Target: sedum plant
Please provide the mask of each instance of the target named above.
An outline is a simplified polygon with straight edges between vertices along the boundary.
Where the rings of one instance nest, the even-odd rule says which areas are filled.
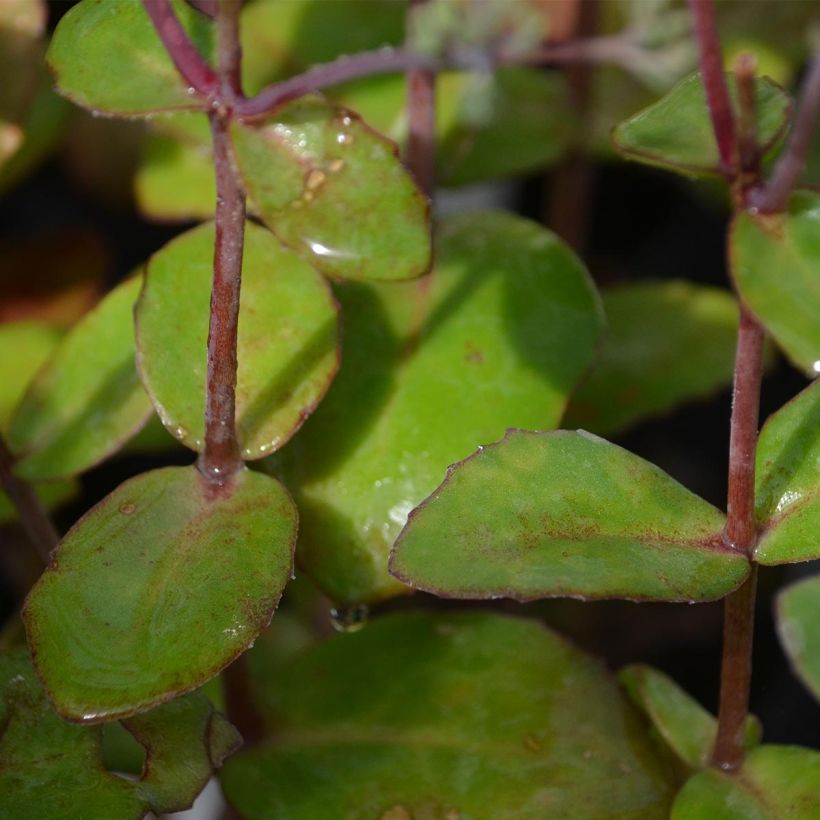
[[[583,4],[552,5],[501,0],[255,0],[80,0],[60,18],[44,56],[59,95],[95,115],[144,121],[134,194],[146,217],[189,223],[66,330],[54,322],[14,320],[0,325],[3,383],[0,389],[0,523],[17,522],[44,566],[3,633],[0,657],[0,806],[8,818],[138,818],[188,807],[215,772],[232,810],[247,818],[743,818],[811,818],[820,815],[820,752],[767,742],[748,705],[758,568],[820,559],[820,198],[800,183],[820,105],[820,57],[809,64],[799,104],[783,88],[802,56],[789,41],[761,54],[782,74],[770,79],[746,52],[725,69],[714,14],[733,36],[731,4],[607,3],[597,33],[588,31]],[[723,186],[733,214],[726,235],[731,292],[686,281],[640,282],[599,290],[570,244],[537,222],[501,209],[444,214],[432,206],[439,190],[616,154],[602,142],[600,120],[620,157]],[[719,712],[714,717],[669,676],[645,664],[629,664],[616,675],[532,616],[437,604],[414,590],[449,599],[608,599],[693,603],[724,600],[725,618]],[[645,459],[603,438],[733,381],[726,511],[718,509]],[[0,186],[13,184],[58,141],[69,106],[53,94],[43,67],[45,6],[22,0],[0,9],[0,57],[32,80],[0,97]],[[808,576],[777,594],[777,632],[796,673],[816,696],[820,690],[820,578]],[[134,473],[60,534],[51,518],[92,468],[150,441],[160,466]],[[758,430],[761,379],[776,346],[812,382]],[[321,638],[313,627],[322,593],[341,635]]]

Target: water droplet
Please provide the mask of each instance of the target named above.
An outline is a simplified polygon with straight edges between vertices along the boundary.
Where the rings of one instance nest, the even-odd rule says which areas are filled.
[[[344,115],[341,120],[342,125],[346,126],[346,127],[351,125],[352,123],[352,119],[349,115]]]
[[[820,374],[820,360],[817,360],[813,362],[812,367],[813,374],[816,375]]]
[[[308,239],[304,239],[305,242],[313,253],[322,257],[341,258],[353,258],[353,254],[329,247],[320,242]]]
[[[174,433],[175,437],[182,439],[186,438],[189,434],[189,431],[181,425],[175,426]]]
[[[322,185],[326,179],[325,173],[317,169],[312,169],[308,175],[305,183],[308,191],[314,191]]]
[[[344,132],[340,132],[336,138],[337,143],[341,145],[349,145],[353,143],[353,136],[349,134]]]
[[[128,502],[121,505],[119,509],[120,512],[125,515],[129,515],[133,514],[136,510],[136,505],[132,503]]]
[[[369,608],[365,605],[355,605],[348,607],[334,607],[330,609],[330,618],[332,626],[337,632],[346,633],[353,633],[359,631],[366,625],[369,615]]]
[[[196,90],[194,87],[190,86],[186,89],[186,93],[190,96],[194,96],[196,94]]]

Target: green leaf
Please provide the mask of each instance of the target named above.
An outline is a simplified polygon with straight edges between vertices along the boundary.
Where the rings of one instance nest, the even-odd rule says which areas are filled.
[[[466,598],[510,597],[522,601],[559,596],[671,601],[700,601],[718,599],[737,587],[750,572],[746,556],[727,547],[721,537],[725,516],[652,464],[585,431],[542,433],[511,430],[502,442],[486,447],[450,469],[444,483],[413,512],[391,555],[390,573],[411,586],[445,597]]]
[[[572,428],[581,427],[606,436],[619,432],[649,417],[669,411],[681,402],[706,396],[732,382],[738,318],[737,302],[727,291],[681,281],[643,282],[616,287],[603,292],[607,328],[599,359],[590,376],[573,396],[563,425]]]
[[[715,718],[665,674],[646,665],[635,664],[625,667],[619,674],[620,682],[635,706],[644,713],[660,737],[664,745],[671,749],[679,759],[689,767],[696,769],[708,766],[717,732],[717,722]],[[750,715],[746,725],[746,747],[751,748],[759,744],[762,731],[758,720]]]
[[[331,107],[316,98],[308,98],[292,104],[277,112],[275,121],[258,127],[235,122],[230,126],[235,158],[249,198],[265,222],[285,244],[305,255],[321,272],[343,279],[407,279],[421,275],[430,264],[429,205],[398,159],[396,146],[363,123],[355,114]]]
[[[820,381],[816,381],[769,418],[761,431],[756,454],[756,515],[761,531],[755,551],[755,561],[769,565],[810,560],[820,557],[820,427]]]
[[[700,73],[695,73],[682,81],[657,102],[618,125],[613,132],[613,139],[618,150],[629,159],[681,173],[699,175],[712,175],[721,173],[720,162]],[[764,154],[773,148],[787,128],[791,111],[791,99],[785,91],[769,79],[765,77],[756,79],[757,128],[759,143]],[[730,95],[736,106],[736,85],[734,75],[726,74]]]
[[[18,406],[10,425],[8,443],[18,459],[15,472],[28,479],[49,479],[67,477],[80,473],[114,453],[143,426],[151,414],[151,404],[136,372],[133,321],[133,308],[142,283],[142,277],[134,277],[116,288],[63,338],[45,367],[41,369]]]
[[[144,115],[159,111],[202,108],[203,103],[191,94],[161,42],[140,0],[118,0],[114,4],[104,0],[83,0],[61,17],[47,54],[48,63],[55,75],[59,91],[77,104],[89,109],[119,115]],[[214,51],[213,22],[181,0],[173,0],[173,8],[200,53],[209,57]]]
[[[129,729],[145,750],[145,770],[136,782],[129,782],[106,771],[101,758],[101,728],[75,726],[61,720],[52,710],[24,652],[0,655],[0,793],[4,794],[3,816],[12,820],[28,820],[35,817],[86,820],[90,818],[140,819],[150,809],[158,813],[187,809],[224,757],[238,745],[238,734],[201,693],[194,693],[128,722]]]
[[[280,447],[294,433],[323,397],[338,367],[337,309],[329,289],[322,277],[299,256],[281,246],[267,230],[248,222],[246,226],[240,307],[236,404],[237,431],[244,460],[260,458]],[[164,425],[175,437],[194,450],[203,449],[208,326],[213,265],[214,227],[210,222],[175,238],[149,260],[145,286],[136,309],[138,365],[146,388]]]
[[[698,773],[688,781],[679,793],[672,808],[671,820],[781,820],[813,820],[820,815],[820,752],[793,746],[765,745],[751,750],[738,774],[729,775],[713,769]]]
[[[793,584],[787,587],[778,594],[776,606],[776,624],[781,643],[797,675],[820,701],[820,574]]]
[[[28,637],[40,675],[57,710],[69,720],[95,722],[133,715],[201,685],[243,652],[269,621],[290,573],[297,513],[285,489],[269,477],[243,470],[223,489],[208,484],[194,467],[172,467],[152,471],[128,480],[89,512],[66,534],[49,567],[29,594],[24,611]]]
[[[764,215],[741,212],[734,219],[730,234],[730,256],[733,277],[742,296],[792,362],[814,378],[820,371],[820,274],[820,194],[810,191],[798,191],[793,195],[787,213]]]
[[[634,714],[602,667],[537,623],[482,613],[406,613],[378,619],[357,634],[337,636],[288,660],[270,684],[276,693],[275,734],[267,743],[234,756],[222,771],[222,786],[229,800],[247,820],[287,816],[293,820],[321,818],[498,818],[616,817],[662,818],[667,816],[670,784]]]
[[[549,427],[558,424],[571,389],[590,362],[602,323],[597,298],[583,266],[561,241],[538,225],[510,214],[486,212],[446,220],[439,229],[435,268],[429,279],[420,282],[380,284],[347,283],[337,289],[344,316],[344,359],[341,373],[317,412],[269,469],[283,471],[300,507],[299,563],[331,598],[341,605],[373,602],[403,590],[386,572],[387,555],[410,510],[435,488],[450,463],[469,454],[478,444],[499,438],[509,425]]]

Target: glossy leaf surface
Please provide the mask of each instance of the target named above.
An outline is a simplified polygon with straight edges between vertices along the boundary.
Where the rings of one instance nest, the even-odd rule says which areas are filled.
[[[237,391],[236,396],[237,431],[244,460],[259,458],[280,447],[294,433],[324,395],[338,367],[337,312],[330,290],[320,275],[296,254],[284,248],[267,230],[248,222],[246,226],[239,322]],[[145,385],[166,428],[185,445],[197,451],[203,447],[207,350],[214,240],[214,225],[208,222],[171,241],[149,261],[145,286],[137,307],[138,365]]]
[[[189,93],[186,85],[164,48],[140,0],[121,0],[111,3],[106,0],[83,0],[65,14],[59,22],[47,54],[48,63],[55,74],[59,91],[79,105],[89,109],[120,115],[143,115],[159,111],[199,108],[203,104]],[[201,54],[211,55],[214,45],[213,22],[181,0],[173,0],[173,8]]]
[[[725,516],[651,463],[584,431],[541,433],[511,430],[503,441],[484,448],[450,469],[444,483],[412,513],[391,554],[390,572],[411,586],[446,597],[467,598],[509,597],[522,601],[555,596],[676,601],[712,600],[723,596],[740,584],[750,570],[745,556],[726,547],[721,538]]]
[[[271,124],[256,127],[234,123],[230,131],[236,162],[250,199],[263,220],[285,244],[300,252],[322,271],[336,278],[389,280],[415,278],[428,269],[430,258],[429,205],[399,161],[396,146],[363,123],[357,116],[314,99],[305,99],[280,110]]]
[[[764,745],[752,750],[748,755],[739,773],[730,776],[712,768],[697,774],[685,784],[672,806],[671,820],[812,820],[820,815],[820,752],[793,746]]]
[[[715,718],[665,674],[648,666],[636,664],[623,668],[619,674],[619,681],[632,701],[646,716],[664,744],[686,765],[695,769],[703,768],[709,765],[717,733],[717,722]],[[751,748],[760,743],[761,727],[756,718],[748,717],[746,728],[746,747]]]
[[[93,722],[135,714],[203,684],[243,651],[269,621],[291,570],[297,511],[284,488],[269,477],[245,470],[237,475],[229,489],[218,491],[205,483],[195,467],[175,467],[150,471],[127,481],[84,516],[63,539],[52,564],[29,594],[24,615],[30,644],[40,676],[60,713],[71,720]]]
[[[156,812],[178,811],[190,805],[214,770],[237,745],[239,736],[201,693],[193,693],[129,722],[129,729],[146,751],[146,769],[135,783],[127,782],[106,770],[101,760],[100,729],[74,726],[61,720],[52,710],[24,652],[0,655],[0,726],[0,791],[3,795],[3,816],[12,820],[27,820],[35,817],[86,820],[90,818],[140,818],[150,809]]]
[[[733,275],[742,296],[792,362],[813,377],[820,373],[820,224],[820,194],[808,191],[798,191],[793,195],[786,214],[754,215],[742,211],[735,218],[730,233],[730,255]]]
[[[373,601],[399,592],[403,588],[387,575],[387,555],[410,510],[435,488],[450,463],[469,454],[479,444],[499,438],[508,426],[552,427],[558,423],[571,389],[592,358],[601,319],[596,295],[579,260],[552,234],[526,220],[508,214],[487,212],[448,220],[441,226],[434,270],[430,281],[381,285],[349,283],[337,289],[344,313],[343,369],[320,408],[270,468],[284,473],[300,509],[299,562],[335,602],[351,604]]]
[[[685,79],[657,102],[617,126],[612,134],[617,149],[629,159],[683,173],[700,175],[720,173],[720,161],[700,73],[695,73]],[[791,99],[785,91],[767,78],[756,78],[757,129],[758,141],[764,154],[773,147],[786,129],[790,117]],[[736,99],[736,87],[734,75],[726,74],[733,103]]]
[[[781,643],[797,675],[820,701],[820,575],[794,583],[780,592],[777,599],[776,624]]]
[[[136,372],[133,320],[133,308],[142,283],[141,277],[135,277],[117,287],[63,338],[46,366],[39,372],[20,403],[10,424],[9,444],[18,459],[15,472],[28,479],[47,479],[71,476],[86,470],[120,448],[146,421],[151,413],[151,404]]]
[[[601,666],[534,622],[478,613],[441,614],[407,613],[378,619],[356,634],[342,635],[290,658],[270,684],[276,693],[275,734],[266,744],[233,757],[223,770],[222,785],[229,800],[248,820],[287,816],[296,820],[319,818],[450,818],[601,817],[665,818],[668,809],[669,783],[633,713]]]
[[[596,433],[610,435],[651,416],[669,411],[681,402],[706,396],[732,382],[738,318],[737,303],[729,293],[720,289],[701,286],[681,280],[668,282],[644,282],[612,288],[602,293],[607,324],[599,358],[590,376],[573,396],[563,425],[569,428],[581,427]]]
[[[755,551],[755,559],[762,564],[778,564],[820,558],[820,411],[820,381],[816,381],[770,417],[762,429],[757,448],[756,483],[756,516],[762,530]]]

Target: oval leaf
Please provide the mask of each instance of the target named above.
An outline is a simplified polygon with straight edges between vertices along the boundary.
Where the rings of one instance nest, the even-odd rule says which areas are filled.
[[[779,636],[784,649],[797,675],[820,701],[820,574],[791,585],[780,592],[777,599],[776,623]]]
[[[231,132],[236,162],[251,201],[263,220],[285,244],[305,255],[318,269],[331,276],[346,279],[407,279],[421,275],[430,265],[429,205],[398,159],[396,146],[363,123],[356,115],[313,99],[305,99],[280,110],[274,122],[259,127],[233,122]]]
[[[612,288],[602,293],[607,323],[601,354],[590,376],[573,396],[564,424],[568,427],[579,427],[607,435],[622,431],[648,417],[666,412],[682,402],[706,396],[732,381],[738,321],[738,305],[729,292],[682,281],[644,282]]]
[[[761,530],[755,550],[755,561],[768,565],[810,560],[820,557],[820,414],[820,381],[816,381],[769,418],[761,431],[756,454],[756,515]]]
[[[269,685],[276,691],[275,733],[268,743],[233,757],[222,772],[222,786],[230,802],[249,820],[286,816],[295,820],[321,818],[493,817],[499,820],[569,817],[666,817],[671,785],[633,714],[602,667],[535,622],[479,613],[440,615],[407,613],[380,618],[356,634],[338,636],[289,659]]]
[[[532,222],[504,213],[480,213],[447,220],[440,229],[435,268],[429,280],[417,283],[347,284],[338,289],[344,316],[344,365],[327,398],[302,431],[270,467],[284,472],[301,511],[299,561],[326,593],[339,604],[371,602],[403,590],[386,572],[387,554],[409,511],[436,487],[449,464],[471,452],[481,442],[500,437],[508,425],[552,426],[558,423],[570,391],[591,360],[601,321],[597,297],[582,265],[560,240]]]
[[[695,73],[682,81],[657,102],[617,126],[612,133],[617,150],[630,159],[685,174],[709,175],[721,173],[720,161],[700,73]],[[791,109],[791,99],[785,91],[767,77],[755,79],[758,141],[764,155],[776,144],[788,125]],[[726,74],[731,99],[736,108],[736,82],[733,74]]]
[[[151,404],[136,372],[133,320],[133,308],[143,279],[135,276],[116,288],[63,338],[48,363],[38,374],[20,403],[10,424],[9,445],[17,457],[16,473],[28,479],[46,479],[71,476],[82,472],[115,452],[144,425],[151,414]]]
[[[731,775],[712,769],[699,773],[688,781],[678,795],[672,808],[671,820],[788,820],[813,820],[820,815],[820,752],[793,746],[763,745],[751,751],[739,772]]]
[[[92,110],[121,115],[143,115],[159,111],[202,108],[204,103],[191,94],[160,40],[140,0],[117,0],[114,4],[104,0],[82,0],[65,14],[59,22],[47,54],[48,63],[55,75],[60,92],[79,105]],[[214,48],[214,27],[212,21],[181,0],[172,0],[174,10],[201,55],[212,55]]]
[[[65,718],[76,721],[96,722],[134,714],[202,685],[246,649],[269,620],[290,574],[296,526],[296,509],[283,487],[267,476],[243,470],[228,487],[214,490],[193,466],[155,470],[130,479],[85,515],[67,534],[55,554],[55,559],[29,594],[23,614],[37,669],[55,706]]]
[[[295,432],[323,396],[338,368],[337,307],[323,278],[300,257],[282,247],[268,231],[251,223],[246,223],[239,324],[236,405],[237,432],[245,461],[262,457],[279,448]],[[203,447],[207,348],[215,228],[210,222],[185,233],[161,249],[149,261],[145,286],[137,307],[137,362],[145,385],[166,428],[189,448],[199,451]]]
[[[730,254],[732,273],[741,295],[793,363],[814,377],[820,373],[820,245],[817,238],[820,233],[820,194],[808,191],[798,191],[793,195],[786,214],[754,215],[743,211],[734,218],[730,234]]]
[[[390,572],[413,587],[445,597],[464,598],[510,597],[522,601],[558,596],[670,601],[698,601],[718,599],[737,587],[750,571],[746,557],[724,545],[721,535],[725,521],[723,514],[650,463],[585,431],[543,433],[509,431],[504,441],[484,448],[450,469],[444,483],[413,512],[391,555]]]

